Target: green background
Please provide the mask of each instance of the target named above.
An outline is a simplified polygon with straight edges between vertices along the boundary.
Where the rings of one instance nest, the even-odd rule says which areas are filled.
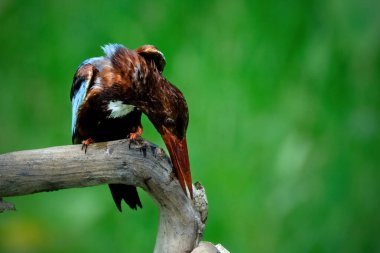
[[[200,181],[206,188],[209,201],[209,216],[204,239],[216,243],[221,243],[232,252],[380,252],[379,144],[380,106],[380,1],[327,0],[313,1],[232,0],[183,2],[172,0],[158,1],[22,1],[0,0],[0,153],[70,144],[71,108],[69,93],[73,75],[79,63],[87,58],[101,55],[100,45],[116,41],[132,49],[144,44],[155,44],[165,55],[168,64],[163,75],[182,90],[188,101],[190,116],[188,143],[194,181]],[[136,212],[126,208],[122,214],[116,210],[107,186],[65,190],[6,199],[15,203],[18,211],[0,214],[0,252],[153,252],[159,212],[145,192],[141,191],[144,208]],[[144,118],[144,137],[163,146],[161,138]]]

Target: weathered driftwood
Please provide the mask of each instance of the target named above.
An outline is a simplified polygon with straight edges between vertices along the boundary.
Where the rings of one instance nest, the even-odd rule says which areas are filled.
[[[109,142],[91,144],[85,154],[81,149],[81,145],[73,145],[34,150],[14,152],[0,155],[0,197],[17,196],[46,191],[50,191],[68,188],[93,186],[101,184],[118,183],[133,185],[140,187],[150,194],[158,205],[160,210],[159,226],[155,248],[154,252],[176,253],[181,252],[190,252],[199,244],[204,230],[207,217],[207,200],[204,190],[199,184],[195,184],[194,195],[194,203],[185,195],[173,173],[170,161],[162,149],[148,142],[142,140],[130,146],[128,139]],[[0,200],[0,209],[12,209],[12,206]]]

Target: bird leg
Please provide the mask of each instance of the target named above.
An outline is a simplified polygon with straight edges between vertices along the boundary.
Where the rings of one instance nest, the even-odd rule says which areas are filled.
[[[141,137],[143,131],[141,127],[139,126],[138,126],[136,131],[132,133],[129,134],[129,138],[130,142],[132,142],[137,139]]]
[[[94,143],[94,140],[92,138],[88,138],[88,139],[82,141],[82,151],[84,148],[85,154],[87,150],[87,148],[91,143]]]
[[[129,149],[131,148],[131,144],[138,144],[140,149],[140,151],[142,151],[144,155],[145,158],[146,154],[146,143],[140,138],[141,136],[143,131],[141,127],[139,126],[138,126],[136,131],[134,132],[129,134],[129,141],[130,139],[129,145]]]

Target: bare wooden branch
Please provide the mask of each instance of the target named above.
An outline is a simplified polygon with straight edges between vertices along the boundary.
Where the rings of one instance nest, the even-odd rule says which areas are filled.
[[[207,217],[207,200],[203,188],[196,184],[194,194],[195,204],[185,195],[173,173],[169,158],[165,154],[163,150],[148,142],[142,140],[139,144],[130,146],[128,139],[109,142],[90,144],[86,154],[81,150],[81,145],[73,145],[34,150],[14,152],[0,155],[0,197],[23,195],[46,191],[50,191],[68,188],[92,186],[102,184],[119,183],[138,186],[148,192],[159,206],[160,212],[159,228],[154,252],[176,253],[181,252],[191,252],[201,240]]]

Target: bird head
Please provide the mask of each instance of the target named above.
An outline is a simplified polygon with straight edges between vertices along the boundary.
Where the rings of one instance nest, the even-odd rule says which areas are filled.
[[[148,45],[140,47],[135,50],[150,66],[148,69],[149,73],[146,85],[147,88],[144,95],[146,106],[141,106],[142,110],[148,117],[162,137],[169,152],[175,172],[184,191],[191,199],[193,197],[192,184],[189,161],[186,137],[186,132],[188,124],[188,109],[186,101],[180,90],[165,79],[162,75],[166,62],[164,56],[156,47]]]

